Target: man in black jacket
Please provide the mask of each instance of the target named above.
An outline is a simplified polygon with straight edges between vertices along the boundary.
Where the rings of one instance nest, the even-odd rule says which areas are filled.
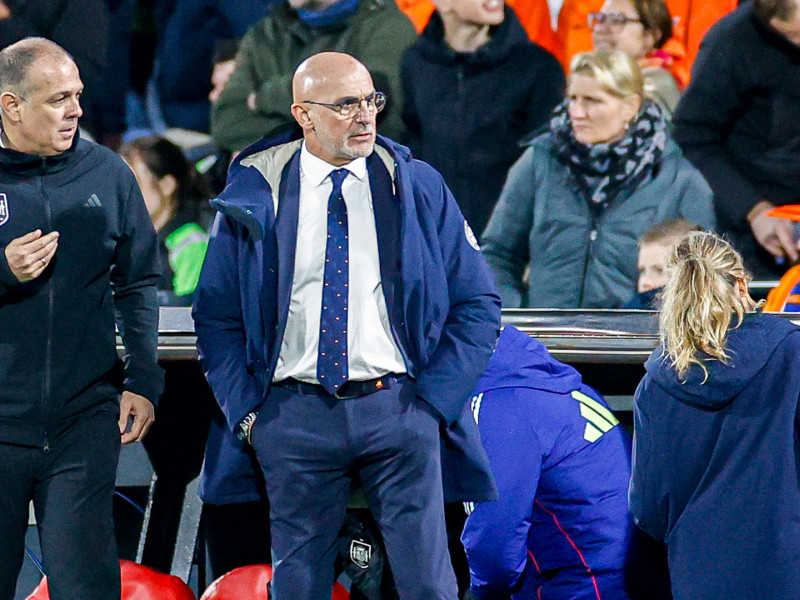
[[[119,569],[112,520],[112,500],[120,444],[140,440],[153,421],[153,403],[161,392],[162,376],[156,360],[158,311],[155,286],[159,276],[157,239],[133,174],[116,154],[77,136],[83,86],[75,63],[61,47],[43,38],[27,38],[0,51],[0,376],[0,600],[12,600],[23,555],[29,500],[33,501],[51,597],[55,600],[119,600],[120,592]],[[126,350],[125,378],[121,395],[112,373],[117,360],[114,329],[115,313]]]
[[[714,192],[719,230],[727,234],[744,257],[747,267],[759,278],[780,276],[790,262],[798,259],[797,241],[789,220],[770,217],[765,213],[774,206],[800,202],[800,8],[800,0],[752,0],[721,20],[705,37],[693,67],[692,80],[674,114],[674,136],[688,158],[704,175]]]

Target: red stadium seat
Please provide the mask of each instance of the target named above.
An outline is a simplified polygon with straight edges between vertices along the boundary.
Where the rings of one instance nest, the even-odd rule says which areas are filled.
[[[211,584],[201,596],[200,600],[239,600],[243,599],[254,600],[268,600],[267,584],[272,580],[272,568],[268,565],[253,565],[237,568],[220,577]],[[337,582],[333,589],[332,600],[349,600],[349,594],[345,587]]]
[[[197,600],[191,588],[178,577],[161,573],[150,568],[127,560],[120,560],[122,591],[121,600]],[[49,600],[49,592],[46,577],[39,584],[25,600]]]

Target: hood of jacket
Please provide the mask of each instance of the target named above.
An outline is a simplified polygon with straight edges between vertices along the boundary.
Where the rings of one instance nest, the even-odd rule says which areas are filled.
[[[519,46],[530,44],[529,38],[512,9],[507,4],[504,8],[504,19],[502,23],[491,28],[491,36],[489,41],[475,52],[465,53],[456,52],[444,41],[444,27],[442,19],[438,12],[433,13],[428,24],[425,28],[417,41],[416,46],[423,55],[432,62],[447,65],[461,63],[468,69],[479,70],[484,67],[490,67],[507,59]]]
[[[798,328],[788,320],[756,311],[746,314],[740,325],[729,330],[725,344],[729,359],[726,363],[711,358],[705,364],[709,377],[705,380],[705,372],[696,364],[691,365],[684,380],[679,379],[669,360],[662,355],[663,349],[660,345],[651,355],[645,365],[647,373],[673,397],[686,404],[706,409],[717,410],[725,407],[754,379],[766,364],[776,349],[790,333]]]
[[[530,388],[555,393],[569,393],[580,388],[582,383],[581,375],[572,367],[555,360],[542,343],[510,325],[506,325],[502,330],[487,368],[477,384],[475,395],[490,389],[511,388]]]

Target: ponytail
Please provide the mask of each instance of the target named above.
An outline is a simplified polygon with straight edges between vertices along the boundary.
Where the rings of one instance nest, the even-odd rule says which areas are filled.
[[[691,232],[681,241],[670,256],[667,264],[668,280],[662,295],[659,333],[664,353],[682,380],[690,367],[694,363],[702,368],[707,380],[708,372],[703,363],[708,360],[728,361],[729,357],[725,349],[726,336],[735,315],[737,328],[746,313],[757,306],[749,294],[739,295],[737,289],[740,279],[749,280],[740,255],[723,239],[710,232]],[[709,358],[701,358],[700,353],[706,354]]]

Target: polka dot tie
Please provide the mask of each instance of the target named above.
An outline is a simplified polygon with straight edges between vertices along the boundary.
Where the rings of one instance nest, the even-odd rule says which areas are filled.
[[[328,232],[326,246],[317,368],[317,378],[321,385],[333,396],[348,379],[347,330],[348,290],[348,223],[346,207],[342,193],[342,184],[349,172],[345,169],[338,169],[329,173],[333,186],[328,202]]]

